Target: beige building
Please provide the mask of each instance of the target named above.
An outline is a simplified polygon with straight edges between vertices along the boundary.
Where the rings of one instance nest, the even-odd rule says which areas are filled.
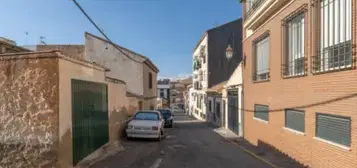
[[[127,86],[127,91],[133,95],[137,95],[137,97],[142,99],[138,102],[139,109],[153,109],[156,105],[156,100],[157,96],[156,91],[156,86],[157,74],[159,71],[157,67],[152,63],[150,59],[126,48],[113,44],[106,40],[102,38],[89,33],[85,33],[85,59],[92,61],[105,66],[112,70],[110,72],[106,72],[106,76],[112,78],[121,80],[126,82]],[[117,48],[120,48],[120,52]]]
[[[245,59],[243,69],[244,117],[244,138],[255,145],[268,144],[287,155],[310,167],[319,168],[357,168],[357,162],[357,103],[357,80],[356,60],[357,22],[357,0],[351,0],[242,0],[244,8],[243,50]]]

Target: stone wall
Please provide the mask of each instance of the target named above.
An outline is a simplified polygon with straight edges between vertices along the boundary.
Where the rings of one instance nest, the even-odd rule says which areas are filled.
[[[49,58],[55,53],[42,53],[40,54],[12,55],[0,55],[0,152],[0,167],[5,168],[10,168],[24,167],[28,168],[35,167],[57,167],[57,163],[58,123],[58,58]],[[48,58],[37,58],[39,55]]]

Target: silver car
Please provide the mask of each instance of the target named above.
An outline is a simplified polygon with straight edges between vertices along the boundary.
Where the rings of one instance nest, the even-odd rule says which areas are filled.
[[[156,111],[146,110],[144,111],[138,111],[133,118],[128,124],[126,130],[126,134],[128,138],[154,138],[160,141],[164,134],[164,121],[163,117],[159,111]]]

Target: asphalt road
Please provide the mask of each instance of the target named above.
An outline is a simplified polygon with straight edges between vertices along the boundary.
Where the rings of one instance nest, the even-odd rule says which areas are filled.
[[[230,143],[213,131],[213,128],[204,123],[191,118],[182,113],[175,114],[175,123],[174,128],[165,129],[166,138],[160,142],[144,140],[124,141],[122,143],[125,149],[125,151],[119,153],[95,164],[90,168],[243,168],[247,167],[252,168],[270,168],[265,163],[253,157]]]

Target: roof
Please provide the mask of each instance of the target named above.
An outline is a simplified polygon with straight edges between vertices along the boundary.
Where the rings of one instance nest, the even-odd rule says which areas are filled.
[[[10,53],[0,54],[0,60],[22,59],[26,59],[33,58],[33,59],[40,58],[59,58],[64,59],[71,62],[75,63],[92,68],[99,70],[106,71],[110,71],[109,69],[101,65],[82,59],[71,57],[62,53],[58,50],[49,50],[47,51],[42,51],[28,52]]]
[[[14,49],[19,52],[29,52],[32,51],[28,49],[20,46],[18,46],[14,44],[12,44],[8,42],[1,40],[0,41],[0,46],[3,45],[5,45],[12,48],[13,49]]]
[[[87,32],[85,32],[85,35],[88,35],[105,42],[117,47],[127,52],[129,52],[137,57],[142,59],[143,60],[139,62],[145,63],[153,70],[157,73],[159,72],[159,69],[154,65],[150,59],[145,56],[144,56],[133,51],[124,47],[118,45],[103,38]]]
[[[216,85],[212,86],[212,87],[207,89],[207,92],[214,92],[221,93],[224,88],[224,87],[228,81],[224,81],[220,83],[219,83]]]

